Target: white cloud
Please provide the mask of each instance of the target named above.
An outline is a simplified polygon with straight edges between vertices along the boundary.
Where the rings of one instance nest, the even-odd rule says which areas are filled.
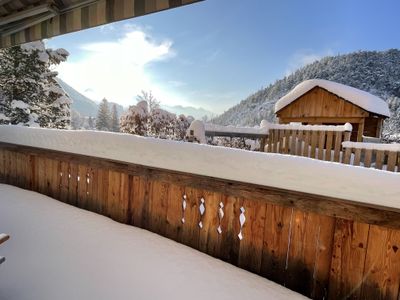
[[[147,70],[147,66],[151,63],[172,58],[175,54],[172,48],[172,42],[168,40],[160,41],[154,41],[150,36],[140,29],[133,28],[122,37],[122,38],[114,42],[105,42],[86,44],[81,46],[82,52],[79,59],[61,64],[58,68],[59,76],[65,81],[80,92],[95,100],[100,100],[104,97],[112,101],[114,101],[126,106],[136,103],[134,99],[142,90],[152,90],[154,95],[160,99],[168,99],[168,104],[185,104],[185,101],[178,96],[164,89],[162,85],[158,84],[152,80],[151,73]]]
[[[289,61],[287,69],[285,73],[286,77],[298,69],[309,64],[321,59],[322,58],[326,56],[333,55],[333,51],[330,49],[325,50],[320,52],[315,52],[309,49],[300,49],[302,50],[297,50],[292,56]]]

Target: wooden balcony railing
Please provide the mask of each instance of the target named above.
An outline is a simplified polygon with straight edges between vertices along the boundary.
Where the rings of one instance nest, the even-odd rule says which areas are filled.
[[[41,193],[75,206],[107,216],[117,221],[149,230],[255,273],[315,299],[398,299],[400,282],[400,213],[398,209],[370,205],[323,196],[204,176],[150,167],[107,159],[38,148],[0,143],[0,182],[10,184]]]

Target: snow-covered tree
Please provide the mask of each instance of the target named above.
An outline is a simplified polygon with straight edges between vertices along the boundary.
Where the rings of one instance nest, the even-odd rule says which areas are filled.
[[[119,132],[119,119],[116,104],[113,104],[112,109],[111,115],[111,119],[110,130],[114,132]]]
[[[96,129],[99,130],[106,131],[110,131],[111,116],[110,113],[109,108],[109,104],[106,98],[104,98],[101,103],[100,103],[96,121]]]
[[[157,99],[153,96],[151,92],[142,92],[142,94],[137,97],[138,102],[136,105],[130,106],[128,110],[120,119],[120,130],[123,132],[145,136],[149,136],[168,139],[183,140],[185,137],[187,129],[194,118],[181,115],[178,117],[174,114],[160,108]]]
[[[148,110],[150,114],[151,114],[154,109],[158,109],[159,108],[159,104],[160,102],[156,99],[152,93],[152,91],[144,91],[142,90],[140,95],[138,95],[136,99],[138,103],[143,101],[147,102],[148,106]]]
[[[136,105],[130,106],[128,110],[125,114],[121,116],[120,121],[120,128],[121,132],[134,134],[144,136],[148,136],[148,124],[149,118],[148,103],[145,101],[140,101]]]
[[[39,41],[0,50],[0,124],[16,124],[30,126],[36,126],[56,128],[68,128],[70,124],[70,109],[71,99],[58,84],[55,79],[57,72],[51,71],[53,67],[66,60],[69,54],[66,50],[62,49],[53,50],[51,49],[46,49],[43,42]]]

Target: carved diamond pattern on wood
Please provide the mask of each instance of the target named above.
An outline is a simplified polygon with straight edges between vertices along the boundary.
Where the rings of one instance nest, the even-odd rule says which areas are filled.
[[[181,221],[184,225],[185,221],[185,212],[187,204],[186,199],[187,201],[187,197],[185,193],[183,196],[182,203],[182,217]]]
[[[217,231],[220,235],[222,232],[222,225],[221,227],[222,220],[224,216],[224,210],[223,212],[224,204],[221,202],[220,201],[218,212],[219,221],[219,225],[217,229]]]
[[[203,216],[205,212],[205,199],[202,197],[200,200],[199,212],[200,214],[200,220],[199,224],[198,224],[200,228],[203,228],[203,224],[202,222]]]
[[[241,213],[239,217],[240,225],[240,231],[238,235],[239,239],[242,240],[243,238],[242,229],[244,224],[246,220],[245,213],[244,215],[245,211],[244,207],[241,207],[240,209]]]

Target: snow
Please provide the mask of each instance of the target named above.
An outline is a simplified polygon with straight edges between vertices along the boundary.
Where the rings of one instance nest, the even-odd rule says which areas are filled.
[[[400,152],[400,143],[386,144],[373,143],[355,142],[354,142],[347,141],[342,143],[342,146],[345,148],[367,149],[372,150],[379,150],[396,152]]]
[[[294,130],[315,131],[338,131],[343,132],[348,131],[352,132],[352,126],[350,123],[346,123],[343,125],[310,125],[292,124],[294,123],[288,124],[274,124],[270,123],[266,124],[264,121],[263,126],[267,126],[269,129],[273,129]]]
[[[197,140],[199,142],[202,144],[206,144],[207,143],[205,135],[205,126],[203,122],[199,120],[194,120],[190,125],[186,132],[187,137],[188,136],[191,136],[191,130],[193,133],[193,135]]]
[[[268,128],[258,127],[240,127],[229,125],[231,126],[227,126],[217,125],[209,123],[205,124],[205,129],[206,131],[219,132],[236,133],[251,134],[263,134],[268,135]]]
[[[41,41],[34,41],[36,42],[32,42],[26,43],[21,45],[21,49],[30,54],[35,51],[39,51],[37,52],[39,60],[46,63],[49,59],[49,56],[46,50],[44,43]]]
[[[144,230],[115,222],[105,217],[73,207],[37,193],[6,185],[0,184],[0,229],[10,235],[10,240],[0,247],[1,254],[8,259],[0,267],[0,299],[11,300],[117,299],[178,299],[200,299],[238,300],[247,299],[257,300],[302,299],[306,298],[275,283],[180,244]]]
[[[5,115],[4,113],[0,113],[0,120],[7,121],[11,120],[10,119],[10,118]]]
[[[389,117],[390,113],[387,103],[382,99],[367,92],[342,84],[331,81],[319,79],[313,79],[304,81],[296,86],[296,87],[287,94],[278,100],[275,105],[275,112],[277,112],[296,100],[301,96],[315,87],[321,87],[338,96],[370,112]]]
[[[148,114],[148,105],[147,101],[144,100],[137,103],[136,106],[132,106],[132,108],[134,108],[136,113],[140,116],[142,117],[146,117]]]
[[[77,131],[22,127],[3,124],[0,128],[0,141],[4,142],[105,158],[152,167],[177,171],[261,185],[308,193],[322,195],[391,207],[400,208],[400,173],[396,173],[317,160],[302,157],[271,153],[252,152],[243,150],[192,143],[142,137],[128,134],[92,131]]]
[[[29,109],[30,105],[25,102],[20,100],[13,100],[11,103],[11,108],[14,109],[18,109],[16,108],[24,110]]]

